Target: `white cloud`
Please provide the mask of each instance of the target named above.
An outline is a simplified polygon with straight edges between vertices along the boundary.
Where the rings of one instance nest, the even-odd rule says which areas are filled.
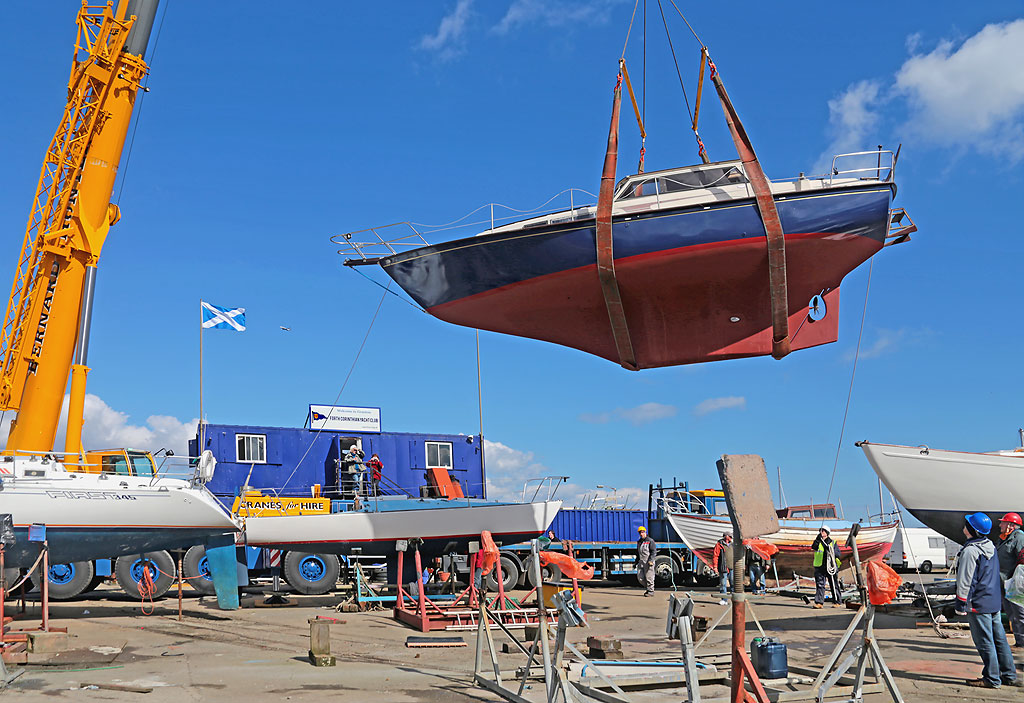
[[[473,0],[457,0],[456,5],[450,13],[442,18],[436,33],[425,35],[421,38],[418,47],[424,50],[437,52],[440,59],[444,60],[452,58],[459,53],[460,41],[466,30],[468,21],[470,17]]]
[[[859,354],[860,360],[876,358],[896,352],[905,347],[919,342],[931,335],[931,331],[927,329],[900,328],[895,330],[882,328],[877,330],[877,338],[868,346],[862,346]],[[856,349],[850,349],[843,356],[843,360],[847,362],[852,361],[856,354]]]
[[[693,414],[699,417],[714,412],[727,409],[746,409],[746,401],[745,397],[739,396],[727,396],[707,399],[698,404],[693,410]]]
[[[928,140],[943,146],[974,148],[981,152],[1009,156],[1016,161],[1024,156],[1024,132],[1019,124],[1024,112],[1024,73],[1017,68],[1024,63],[1024,18],[1010,22],[988,25],[956,47],[953,41],[943,41],[930,53],[912,55],[896,73],[895,92],[908,100],[910,112],[906,128]],[[920,42],[911,42],[910,46],[915,50]]]
[[[96,395],[86,394],[84,411],[83,446],[87,449],[99,449],[119,447],[128,447],[155,452],[162,448],[169,448],[178,456],[187,456],[188,440],[194,438],[198,424],[198,417],[183,423],[173,416],[159,415],[150,415],[142,425],[130,424],[128,414],[114,409]],[[66,394],[62,408],[62,419],[58,428],[56,448],[62,451],[66,429],[66,412],[69,398]]]
[[[815,173],[827,173],[831,166],[833,155],[868,150],[873,146],[868,142],[873,138],[879,123],[878,109],[881,103],[879,82],[872,80],[862,80],[850,86],[841,94],[828,102],[831,142],[819,158],[815,168]],[[857,167],[848,165],[843,168]]]
[[[613,412],[591,413],[584,413],[577,416],[580,421],[592,424],[606,424],[614,420],[623,420],[637,426],[663,419],[673,417],[677,414],[678,410],[675,406],[653,402],[649,402],[630,408],[617,408]]]
[[[497,34],[507,34],[524,25],[557,27],[593,23],[602,23],[608,20],[610,8],[619,3],[620,0],[595,0],[591,2],[567,2],[563,0],[513,0],[505,14],[493,30]]]
[[[565,474],[536,461],[532,452],[515,449],[500,442],[485,440],[485,456],[487,480],[487,495],[489,499],[519,501],[524,497],[524,485],[528,479]],[[558,487],[555,498],[563,501],[566,507],[588,506],[596,499],[595,507],[603,505],[606,497],[608,504],[617,503],[631,507],[646,506],[648,489],[628,486],[616,486],[614,491],[610,488],[587,488],[577,482],[566,482]],[[544,499],[549,495],[545,487],[536,494],[537,499]],[[536,481],[525,496],[529,500],[535,496]]]

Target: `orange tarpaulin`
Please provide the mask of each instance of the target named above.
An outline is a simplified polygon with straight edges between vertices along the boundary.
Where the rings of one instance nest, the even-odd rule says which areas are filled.
[[[779,550],[777,546],[762,539],[757,538],[743,540],[743,544],[767,561],[771,559],[772,555],[776,554]]]
[[[876,561],[866,563],[868,597],[872,605],[885,605],[891,601],[904,581],[896,572],[883,562]]]
[[[540,565],[547,566],[552,564],[558,567],[564,577],[571,579],[584,580],[588,580],[592,578],[594,574],[593,567],[588,564],[582,563],[577,561],[568,555],[563,553],[547,551],[539,552]]]
[[[488,575],[497,562],[499,557],[499,551],[489,531],[485,530],[481,532],[481,545],[476,557],[476,565],[482,575]]]

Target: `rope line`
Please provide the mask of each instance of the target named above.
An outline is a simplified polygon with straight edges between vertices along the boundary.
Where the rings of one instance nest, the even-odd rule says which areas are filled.
[[[418,311],[429,315],[426,310],[413,301],[406,298],[363,273],[358,267],[350,266],[349,268],[375,285],[385,290],[386,293],[390,293],[403,302],[409,305]],[[2,423],[2,418],[0,418],[0,423]]]
[[[692,34],[696,40],[702,47],[706,48],[706,46],[703,42],[699,37],[693,28],[679,9],[674,0],[669,0],[673,6],[676,10],[680,17]]]
[[[363,350],[386,297],[390,286],[390,282],[382,295],[359,348],[333,404],[336,405],[347,385]],[[282,490],[286,487],[310,452],[316,440],[323,431],[321,426],[310,440],[308,445],[304,453],[282,486]],[[274,493],[279,496],[279,492]]]
[[[129,142],[127,153],[124,160],[124,165],[121,171],[121,177],[116,202],[119,206],[123,191],[136,135],[143,110],[145,96],[148,92],[148,80],[147,85],[142,87],[141,94],[139,100],[138,110],[135,115],[131,138]],[[151,70],[155,59],[163,24],[166,17],[169,2],[164,4],[164,8],[153,45],[153,49],[150,55],[151,60],[149,64]],[[147,80],[151,74],[147,74]]]
[[[631,17],[624,44],[622,54],[620,58],[624,58],[628,44],[637,8],[638,8],[640,0],[636,0]]]
[[[874,260],[873,256],[870,262],[859,334],[855,354],[846,404],[831,477],[825,503],[829,503],[836,475],[840,453],[853,391],[866,317]]]

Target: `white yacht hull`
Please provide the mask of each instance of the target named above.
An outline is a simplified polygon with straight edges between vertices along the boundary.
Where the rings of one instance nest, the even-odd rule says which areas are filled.
[[[245,520],[245,540],[251,546],[256,546],[330,553],[345,553],[354,548],[371,549],[377,555],[394,551],[394,541],[421,537],[427,551],[453,544],[462,548],[471,540],[477,540],[482,530],[489,530],[496,542],[509,544],[538,536],[550,525],[561,506],[561,500],[518,504],[463,504],[453,501],[451,507],[414,508],[374,512],[344,512],[322,515],[267,517],[250,517]]]
[[[6,566],[29,567],[39,554],[40,544],[28,541],[30,525],[44,525],[51,563],[83,561],[165,549],[186,547],[203,542],[206,537],[238,531],[237,524],[207,490],[180,480],[139,478],[106,474],[68,473],[57,462],[20,460],[0,463],[0,513],[12,514],[16,542],[5,553]]]
[[[940,450],[930,448],[860,442],[860,446],[874,470],[899,502],[918,520],[952,540],[962,543],[965,539],[962,530],[965,515],[976,512],[985,512],[996,522],[1005,512],[1024,512],[1024,452],[981,453]]]

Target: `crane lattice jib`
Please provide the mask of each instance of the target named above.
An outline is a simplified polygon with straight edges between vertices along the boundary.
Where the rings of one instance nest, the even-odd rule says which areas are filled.
[[[77,37],[69,81],[67,103],[59,126],[47,150],[0,334],[0,410],[18,409],[27,376],[36,373],[49,320],[49,310],[60,262],[75,256],[94,266],[106,231],[97,236],[74,223],[78,205],[78,187],[91,145],[109,115],[103,108],[116,79],[122,79],[134,93],[148,70],[141,58],[123,51],[134,17],[125,18],[123,8],[116,15],[111,3],[100,6],[83,3],[77,18]],[[116,220],[116,208],[111,208],[111,221]]]

